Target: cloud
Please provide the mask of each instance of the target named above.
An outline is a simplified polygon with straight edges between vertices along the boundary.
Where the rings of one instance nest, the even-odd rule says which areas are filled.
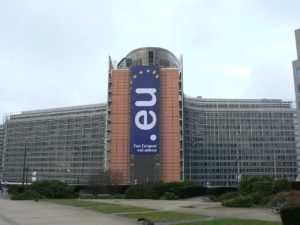
[[[49,0],[42,1],[34,0],[25,1],[2,1],[0,11],[0,99],[1,105],[0,114],[23,110],[85,104],[106,101],[107,87],[108,54],[117,62],[133,49],[145,46],[165,47],[177,55],[183,54],[184,64],[184,80],[185,92],[193,96],[201,95],[205,97],[228,98],[256,97],[263,98],[288,98],[293,97],[291,62],[296,56],[293,30],[297,28],[300,17],[298,10],[299,2],[294,0],[282,1],[236,0],[229,1],[215,0],[192,0],[188,1],[176,0],[141,0],[115,1]]]

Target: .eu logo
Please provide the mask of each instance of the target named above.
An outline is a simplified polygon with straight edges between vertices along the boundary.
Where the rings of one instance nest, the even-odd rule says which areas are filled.
[[[131,152],[133,154],[153,153],[157,154],[159,150],[159,100],[159,68],[156,66],[138,66],[131,69],[132,80],[131,101],[131,128],[130,132]]]
[[[138,112],[135,117],[135,123],[137,127],[143,130],[148,130],[152,129],[155,125],[157,120],[155,112],[151,110],[150,109],[148,113],[146,110],[142,110]],[[151,96],[151,99],[148,101],[136,101],[135,104],[136,107],[150,107],[155,105],[157,100],[155,93],[156,93],[156,89],[154,88],[139,88],[134,91],[139,95],[140,94],[147,94]],[[150,123],[148,123],[148,116],[149,114],[152,118],[152,122]]]

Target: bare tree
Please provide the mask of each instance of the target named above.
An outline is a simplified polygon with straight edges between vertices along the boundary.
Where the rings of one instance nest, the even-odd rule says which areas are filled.
[[[89,188],[92,192],[95,195],[101,193],[108,193],[117,192],[118,188],[121,183],[123,179],[123,172],[118,170],[114,170],[112,171],[108,170],[104,171],[105,170],[99,170],[97,174],[89,176],[88,182],[89,186]]]
[[[109,171],[110,177],[110,185],[113,186],[117,185],[121,185],[123,180],[123,172],[119,170],[111,170],[113,171]]]

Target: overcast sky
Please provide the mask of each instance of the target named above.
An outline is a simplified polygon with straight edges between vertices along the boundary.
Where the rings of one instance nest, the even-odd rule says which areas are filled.
[[[132,0],[108,1],[100,0],[0,0],[0,123],[4,114],[29,110],[106,102],[108,62],[109,55],[117,62],[133,49],[146,46],[167,48],[177,56],[183,55],[184,67],[184,92],[188,95],[209,98],[269,98],[294,99],[293,78],[291,61],[296,59],[296,52],[294,30],[300,27],[300,0]]]

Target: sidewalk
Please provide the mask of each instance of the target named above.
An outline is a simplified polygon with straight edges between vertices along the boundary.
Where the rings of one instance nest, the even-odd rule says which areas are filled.
[[[3,225],[129,225],[136,224],[135,220],[132,220],[124,217],[113,215],[109,215],[80,208],[44,202],[26,201],[14,201],[6,199],[0,198],[0,224]]]
[[[226,217],[248,219],[253,219],[269,221],[281,221],[279,214],[273,214],[272,209],[264,208],[238,208],[222,207],[219,202],[207,202],[201,198],[191,198],[193,199],[179,200],[151,200],[145,199],[139,200],[128,199],[106,200],[100,200],[102,201],[119,204],[137,206],[144,207],[161,210],[170,211],[170,210],[175,211],[195,213],[206,215],[213,218],[222,218]]]

